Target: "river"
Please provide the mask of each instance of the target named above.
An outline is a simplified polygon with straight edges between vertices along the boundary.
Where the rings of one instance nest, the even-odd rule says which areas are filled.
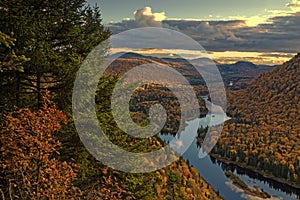
[[[248,195],[243,191],[232,184],[230,179],[225,176],[225,171],[231,171],[248,185],[248,186],[253,187],[255,186],[263,190],[272,196],[271,200],[272,199],[296,200],[300,198],[300,191],[289,186],[263,177],[253,172],[239,167],[234,165],[229,165],[221,162],[215,159],[210,156],[200,159],[199,154],[200,148],[198,147],[196,138],[194,138],[192,143],[182,156],[189,164],[197,169],[200,174],[208,183],[212,185],[215,190],[219,192],[222,197],[226,200],[234,200],[255,199],[259,199]],[[205,127],[207,125],[202,124],[205,120],[197,118],[189,122],[187,126],[180,135],[188,135],[185,131],[191,130],[191,126]],[[168,134],[160,135],[161,139],[165,142],[168,143],[174,139],[174,136]],[[208,119],[211,117],[207,114],[206,118]],[[214,117],[218,118],[218,116],[214,114]]]

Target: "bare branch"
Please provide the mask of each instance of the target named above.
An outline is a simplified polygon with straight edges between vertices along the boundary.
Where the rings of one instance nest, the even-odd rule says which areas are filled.
[[[3,200],[5,200],[5,196],[4,193],[0,187],[0,191],[2,199]]]

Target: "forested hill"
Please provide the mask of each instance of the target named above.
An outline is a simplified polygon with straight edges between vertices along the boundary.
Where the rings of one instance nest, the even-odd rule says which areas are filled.
[[[277,119],[281,119],[285,121],[284,123],[291,123],[295,125],[295,123],[299,124],[299,115],[294,116],[299,110],[300,86],[299,88],[300,74],[300,53],[292,59],[276,69],[268,73],[262,75],[252,83],[250,87],[238,93],[231,93],[238,96],[234,97],[235,96],[230,96],[231,103],[229,109],[233,116],[237,114],[245,117],[249,117],[257,119],[261,117],[273,116],[276,117],[270,121],[281,121]],[[291,119],[292,121],[286,120]]]
[[[112,34],[103,25],[99,6],[88,6],[86,0],[53,0],[49,1],[41,0],[28,1],[20,0],[0,0],[0,193],[1,199],[95,199],[222,199],[209,184],[202,179],[197,171],[182,160],[177,161],[168,167],[151,173],[139,174],[123,173],[108,167],[95,160],[82,144],[74,125],[72,110],[72,97],[74,81],[78,70],[86,57],[96,46],[109,38]],[[98,86],[99,91],[97,98],[106,97],[104,104],[98,114],[105,120],[107,135],[115,138],[111,141],[127,147],[128,151],[149,147],[149,151],[163,146],[158,140],[141,141],[122,133],[112,121],[112,116],[108,119],[110,99],[115,79],[107,77],[102,79]]]
[[[229,103],[228,112],[233,119],[225,126],[220,140],[214,152],[231,160],[255,169],[266,175],[272,176],[296,186],[300,187],[300,89],[300,54],[298,53],[294,58],[268,73],[261,75],[246,89],[241,91],[231,91],[228,97]]]

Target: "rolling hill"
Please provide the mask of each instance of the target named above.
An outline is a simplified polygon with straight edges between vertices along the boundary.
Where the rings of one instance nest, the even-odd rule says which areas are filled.
[[[145,56],[140,54],[134,53],[126,53],[122,52],[122,53],[113,55],[113,56],[120,57],[113,62],[109,68],[108,73],[114,73],[121,74],[138,65],[149,63],[155,63],[161,65],[172,67],[178,71],[186,77],[192,85],[205,85],[205,84],[202,78],[194,68],[194,67],[199,68],[213,65],[217,66],[224,81],[226,87],[230,89],[235,90],[244,89],[249,86],[251,82],[257,78],[260,74],[266,73],[276,68],[278,66],[257,65],[250,62],[241,61],[231,64],[222,64],[208,58],[201,58],[189,60],[186,60],[182,58],[161,58],[150,56]]]
[[[244,90],[236,91],[230,91],[228,97],[229,100],[228,113],[232,118],[230,122],[224,126],[223,132],[217,146],[214,150],[214,153],[233,162],[236,162],[243,166],[256,170],[265,175],[272,177],[300,188],[300,90],[300,54],[297,54],[294,58],[268,73],[259,76],[249,87]]]

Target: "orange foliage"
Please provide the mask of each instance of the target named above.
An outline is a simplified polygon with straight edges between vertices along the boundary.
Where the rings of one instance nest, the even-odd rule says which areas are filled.
[[[67,192],[70,186],[71,182],[75,177],[75,173],[70,165],[66,162],[60,162],[55,156],[59,154],[58,150],[62,144],[55,138],[55,133],[61,129],[61,122],[67,123],[66,116],[56,108],[56,105],[51,103],[47,95],[44,99],[43,108],[35,112],[27,108],[21,109],[15,112],[8,114],[0,132],[0,140],[1,148],[0,152],[2,157],[0,165],[0,170],[4,173],[4,178],[7,183],[5,189],[5,193],[12,197],[18,196],[27,199],[63,199],[67,198]]]

